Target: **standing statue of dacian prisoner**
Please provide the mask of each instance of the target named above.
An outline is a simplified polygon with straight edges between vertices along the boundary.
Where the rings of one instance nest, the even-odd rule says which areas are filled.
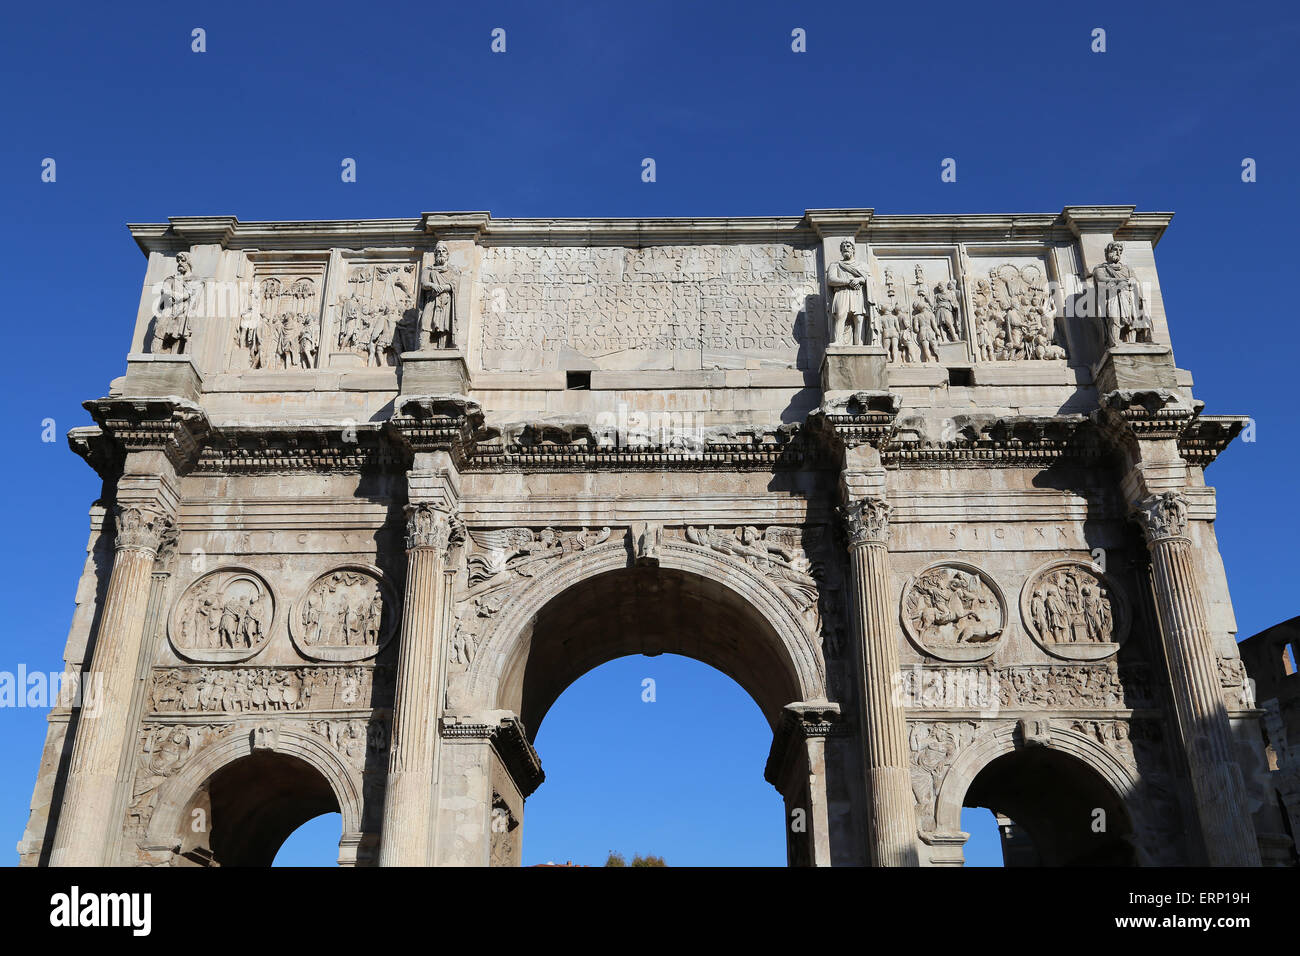
[[[202,284],[193,279],[189,252],[178,252],[176,256],[176,275],[167,277],[160,285],[158,302],[155,308],[154,325],[150,348],[154,354],[183,354],[193,333],[192,320],[201,303]]]
[[[1093,271],[1098,318],[1102,321],[1106,348],[1129,342],[1150,343],[1152,330],[1141,288],[1131,267],[1121,262],[1123,244],[1112,240],[1105,249],[1106,263],[1097,266]]]
[[[854,259],[855,243],[847,238],[840,243],[841,260],[828,266],[826,272],[827,285],[832,294],[831,313],[833,325],[832,334],[832,344],[861,346],[871,344],[869,327],[871,300],[868,269]]]
[[[424,267],[421,276],[420,286],[424,301],[419,321],[419,343],[416,350],[435,349],[449,349],[454,347],[457,318],[456,309],[456,296],[460,273],[449,264],[447,244],[440,241],[435,246],[433,263]]]

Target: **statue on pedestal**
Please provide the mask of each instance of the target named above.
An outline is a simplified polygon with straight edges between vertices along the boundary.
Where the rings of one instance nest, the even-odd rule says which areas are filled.
[[[188,252],[178,252],[176,258],[177,274],[163,280],[155,313],[154,327],[150,347],[151,352],[157,354],[184,354],[192,332],[192,319],[200,304],[203,285],[192,278],[192,266]]]
[[[855,244],[852,239],[844,239],[840,244],[841,261],[830,264],[826,272],[827,287],[831,290],[832,344],[861,346],[869,344],[869,307],[871,303],[868,268],[854,260]]]
[[[1105,249],[1107,262],[1093,269],[1098,318],[1102,319],[1106,349],[1118,344],[1131,342],[1150,343],[1152,330],[1141,288],[1131,268],[1121,262],[1123,244],[1112,240]]]
[[[419,342],[416,350],[453,348],[455,344],[456,300],[459,272],[448,263],[448,250],[445,243],[439,241],[435,246],[433,263],[422,270],[420,285],[424,300],[419,320]]]

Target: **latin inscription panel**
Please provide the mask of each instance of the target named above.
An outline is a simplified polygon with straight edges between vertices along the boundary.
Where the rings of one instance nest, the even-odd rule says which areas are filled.
[[[816,368],[825,344],[816,250],[782,244],[648,246],[644,247],[487,247],[479,268],[479,342],[482,365],[487,370],[584,369]]]

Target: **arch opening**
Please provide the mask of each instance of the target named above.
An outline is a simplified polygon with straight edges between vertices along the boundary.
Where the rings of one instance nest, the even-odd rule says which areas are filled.
[[[962,805],[969,808],[985,808],[993,813],[999,827],[1004,866],[1030,866],[1135,866],[1130,817],[1120,797],[1099,775],[1079,759],[1055,749],[1037,746],[1021,748],[997,757],[982,768],[968,786]]]
[[[806,633],[795,630],[763,601],[773,601],[772,592],[755,596],[753,582],[731,585],[728,567],[704,568],[676,567],[663,563],[600,568],[541,601],[514,634],[503,633],[504,660],[495,689],[495,707],[517,713],[530,741],[535,741],[543,721],[561,695],[584,675],[621,658],[657,658],[667,653],[705,664],[734,681],[755,703],[774,735],[778,733],[786,706],[804,700],[810,685],[818,685],[812,699],[821,697],[819,678],[808,679]],[[779,775],[767,777],[790,805],[793,800],[806,810],[811,799],[806,755],[801,752],[785,760]],[[810,842],[810,847],[792,846],[787,835],[787,859],[813,862],[811,823],[792,842]],[[502,819],[523,821],[521,801],[502,811]],[[700,698],[696,720],[709,718],[710,699]],[[754,770],[756,778],[771,772],[761,762]]]
[[[686,571],[666,567],[634,566],[599,573],[574,584],[547,602],[532,620],[528,639],[504,675],[499,692],[499,706],[518,712],[532,739],[548,711],[564,690],[584,674],[616,658],[639,654],[654,657],[664,653],[679,654],[712,666],[737,682],[757,703],[771,727],[775,727],[784,706],[801,699],[799,678],[774,627],[735,591],[720,582]]]
[[[207,827],[192,828],[181,854],[195,862],[211,865],[246,867],[269,867],[285,842],[302,825],[325,814],[341,814],[339,802],[326,778],[306,761],[285,753],[257,752],[222,766],[206,780],[192,802],[187,818],[207,821]]]

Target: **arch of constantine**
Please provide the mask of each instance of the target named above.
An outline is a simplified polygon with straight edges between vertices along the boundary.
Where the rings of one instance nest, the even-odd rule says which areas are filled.
[[[1153,251],[1172,216],[1117,205],[1029,215],[877,216],[869,209],[809,210],[799,218],[496,219],[486,212],[429,213],[412,220],[253,222],[204,216],[129,227],[149,261],[125,368],[68,441],[101,477],[64,665],[87,693],[53,710],[20,858],[25,865],[264,865],[305,820],[332,810],[342,815],[341,865],[519,865],[527,800],[545,778],[534,735],[558,695],[589,670],[622,655],[678,653],[717,667],[750,693],[772,728],[765,778],[782,794],[791,865],[961,865],[961,807],[991,808],[1040,864],[1257,865],[1285,861],[1291,845],[1269,793],[1258,711],[1235,644],[1236,624],[1214,532],[1215,496],[1203,471],[1247,424],[1243,417],[1205,414],[1173,352]]]

